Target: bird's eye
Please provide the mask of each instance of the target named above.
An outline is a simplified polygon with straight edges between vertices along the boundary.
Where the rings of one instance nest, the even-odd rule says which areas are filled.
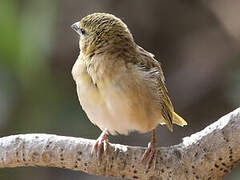
[[[80,30],[82,35],[85,35],[86,33],[86,31],[85,30],[81,28]]]

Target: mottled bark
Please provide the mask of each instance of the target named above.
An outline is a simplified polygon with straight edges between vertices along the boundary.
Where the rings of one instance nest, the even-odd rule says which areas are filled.
[[[36,134],[14,135],[0,138],[0,168],[10,167],[29,166],[57,167],[83,171],[90,174],[128,178],[139,179],[179,179],[183,180],[198,179],[220,179],[225,175],[231,172],[232,168],[240,161],[240,107],[220,119],[203,130],[183,139],[183,143],[169,147],[161,147],[157,149],[157,156],[152,166],[147,172],[145,164],[141,163],[140,160],[146,148],[141,147],[136,147],[114,144],[109,144],[101,159],[97,159],[96,154],[91,155],[91,149],[95,141],[81,138],[68,137],[46,134]]]

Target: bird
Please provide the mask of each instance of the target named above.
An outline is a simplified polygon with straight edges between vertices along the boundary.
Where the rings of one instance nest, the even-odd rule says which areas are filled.
[[[153,54],[145,50],[135,42],[132,34],[126,24],[120,18],[108,13],[93,13],[84,17],[79,21],[71,25],[72,29],[78,33],[80,53],[72,68],[72,74],[74,81],[75,79],[78,98],[83,109],[91,122],[100,128],[102,132],[92,149],[92,154],[95,150],[99,155],[103,150],[104,143],[108,144],[108,134],[115,135],[120,134],[127,135],[131,132],[136,131],[142,133],[152,131],[152,139],[142,157],[141,161],[147,161],[147,166],[150,167],[156,153],[156,127],[159,125],[166,125],[170,131],[173,131],[173,124],[181,126],[187,125],[187,122],[175,112],[165,84],[165,80],[162,68],[159,62],[155,59]]]

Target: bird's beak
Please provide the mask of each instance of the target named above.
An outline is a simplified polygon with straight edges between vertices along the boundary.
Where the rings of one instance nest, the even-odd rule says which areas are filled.
[[[79,22],[77,22],[73,24],[72,23],[71,28],[75,31],[80,35],[80,31]]]

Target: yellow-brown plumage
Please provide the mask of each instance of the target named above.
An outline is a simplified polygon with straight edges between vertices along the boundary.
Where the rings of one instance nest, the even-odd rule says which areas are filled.
[[[72,69],[72,73],[77,85],[78,96],[81,104],[84,110],[87,114],[91,122],[95,124],[103,130],[105,129],[112,134],[118,133],[123,134],[127,134],[131,131],[147,132],[155,129],[158,124],[166,124],[168,128],[172,131],[172,123],[182,126],[188,124],[181,117],[176,114],[168,95],[162,70],[159,63],[152,54],[146,51],[135,43],[132,35],[125,24],[118,18],[110,14],[102,13],[95,13],[85,17],[79,22],[74,24],[73,27],[80,35],[80,54]]]

